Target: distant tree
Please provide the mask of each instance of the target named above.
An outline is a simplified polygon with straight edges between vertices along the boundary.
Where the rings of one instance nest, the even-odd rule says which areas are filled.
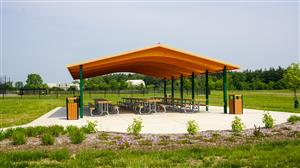
[[[71,86],[66,90],[69,91],[77,91],[78,90],[76,86]]]
[[[294,91],[294,107],[297,108],[298,108],[299,104],[297,97],[297,89],[299,89],[300,87],[300,64],[298,63],[293,63],[286,69],[288,70],[284,73],[283,78],[285,83],[288,88]]]
[[[24,87],[24,86],[23,82],[19,81],[17,82],[15,82],[15,87],[16,89],[20,89]]]
[[[45,88],[46,86],[47,85],[43,84],[43,81],[40,75],[38,74],[29,74],[27,77],[26,83],[25,87],[28,88],[32,88],[30,89],[37,88]]]

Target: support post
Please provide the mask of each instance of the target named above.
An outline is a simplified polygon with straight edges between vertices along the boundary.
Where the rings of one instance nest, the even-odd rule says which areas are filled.
[[[172,102],[172,106],[174,106],[174,78],[172,75],[171,89],[171,94]]]
[[[195,95],[195,80],[194,82],[195,75],[193,71],[192,76],[192,110],[194,111]]]
[[[183,106],[183,76],[181,73],[180,80],[180,94],[181,102],[181,106]]]
[[[166,78],[164,78],[164,102],[167,103],[167,98],[166,85],[167,81],[166,83]]]
[[[80,118],[83,118],[83,68],[81,64],[80,67]]]
[[[205,77],[205,86],[206,92],[205,90],[206,98],[206,111],[210,110],[209,109],[208,105],[209,107],[209,93],[208,78],[208,70],[206,70]]]
[[[224,106],[224,113],[227,113],[227,96],[228,98],[227,93],[227,70],[226,65],[223,70],[223,92]]]

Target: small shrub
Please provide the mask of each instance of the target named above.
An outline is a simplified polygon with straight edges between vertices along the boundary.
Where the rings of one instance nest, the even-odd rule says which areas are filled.
[[[24,132],[19,130],[20,131],[14,131],[12,135],[12,141],[13,145],[21,145],[26,143],[25,133]]]
[[[244,127],[244,125],[239,117],[235,116],[234,120],[232,122],[232,131],[235,133],[239,133],[243,131]]]
[[[264,123],[266,128],[273,128],[274,127],[274,123],[275,121],[269,113],[267,112],[268,113],[264,113],[263,118],[263,123]]]
[[[188,134],[193,135],[194,135],[198,132],[199,128],[199,127],[195,120],[192,120],[188,121],[186,125],[187,125],[187,130]]]
[[[75,131],[79,129],[77,126],[69,125],[71,126],[67,126],[66,130],[69,135],[70,133]]]
[[[128,133],[136,135],[139,135],[141,131],[143,126],[142,124],[142,120],[140,117],[139,119],[135,118],[134,117],[133,122],[131,125],[130,124],[127,130]]]
[[[15,130],[14,128],[9,128],[5,130],[4,134],[5,138],[9,138],[12,137],[13,134]]]
[[[47,133],[52,135],[56,137],[57,137],[62,134],[64,133],[64,127],[62,126],[56,125],[52,125],[54,126],[49,126],[47,129]]]
[[[84,132],[88,134],[95,133],[97,132],[96,126],[98,125],[96,123],[98,122],[94,121],[94,122],[88,121],[88,124],[85,126],[81,128],[85,131]]]
[[[108,140],[109,136],[109,134],[105,132],[103,132],[98,135],[98,139],[103,140]]]
[[[49,158],[53,160],[59,161],[66,160],[70,158],[70,154],[68,150],[67,149],[63,149],[61,150],[54,151],[50,154]]]
[[[263,135],[263,133],[261,131],[260,126],[258,127],[257,128],[255,124],[254,126],[253,135],[256,137],[262,137]]]
[[[71,141],[71,143],[76,144],[78,144],[82,142],[85,138],[85,134],[83,130],[76,127],[74,128],[72,128],[68,133],[68,135]]]
[[[47,129],[47,127],[43,126],[37,126],[35,127],[29,127],[25,128],[25,132],[26,136],[31,137],[35,137],[39,135],[41,135],[45,133]]]
[[[298,121],[300,121],[300,116],[295,115],[291,115],[288,119],[287,121],[293,124],[297,122]]]
[[[55,140],[52,134],[48,133],[47,133],[43,135],[41,141],[42,139],[42,144],[45,145],[53,145]]]
[[[5,139],[5,132],[2,130],[0,130],[0,141],[4,139]]]

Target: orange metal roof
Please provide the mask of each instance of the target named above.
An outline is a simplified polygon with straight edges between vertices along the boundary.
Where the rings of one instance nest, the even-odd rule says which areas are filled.
[[[153,46],[136,50],[118,54],[107,57],[90,60],[74,64],[66,65],[74,80],[75,79],[79,79],[79,75],[80,65],[84,66],[83,67],[83,78],[86,78],[118,72],[129,72],[138,73],[150,76],[161,78],[165,78],[170,79],[173,75],[176,79],[182,74],[185,76],[189,76],[193,73],[198,74],[205,73],[205,69],[211,72],[215,72],[223,70],[224,66],[229,70],[239,69],[239,66],[234,65],[226,63],[199,55],[187,52],[166,46],[161,44],[158,44]]]

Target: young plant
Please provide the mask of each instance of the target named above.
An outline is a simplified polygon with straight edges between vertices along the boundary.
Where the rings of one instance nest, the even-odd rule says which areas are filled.
[[[88,124],[85,126],[81,128],[85,131],[84,132],[88,134],[95,133],[97,132],[96,125],[97,127],[97,122],[96,121],[92,122],[93,121],[88,121]]]
[[[275,121],[272,117],[267,111],[265,114],[264,112],[263,119],[263,123],[264,123],[266,128],[273,128],[274,127],[274,123]]]
[[[257,128],[255,124],[254,126],[253,135],[256,137],[262,137],[263,135],[263,133],[261,131],[260,126],[258,127]]]
[[[291,115],[288,119],[287,121],[292,123],[293,124],[297,122],[298,121],[300,121],[300,116],[295,115]]]
[[[242,132],[245,126],[244,125],[239,117],[235,116],[234,120],[232,122],[232,126],[231,124],[232,130],[234,133],[238,133]]]
[[[24,131],[20,131],[21,130],[17,131],[14,131],[12,135],[12,141],[13,145],[21,145],[26,143],[26,139]]]
[[[2,130],[0,130],[0,141],[4,139],[5,139],[5,132]]]
[[[55,140],[52,134],[48,133],[47,133],[43,135],[42,138],[42,144],[45,145],[53,145]]]
[[[193,135],[194,135],[198,132],[199,128],[199,127],[196,121],[195,120],[191,120],[189,121],[188,121],[186,125],[187,125],[187,130],[188,134]]]
[[[69,130],[68,135],[71,141],[71,143],[76,144],[78,144],[82,142],[85,138],[85,134],[83,130],[76,127],[73,127]]]
[[[15,130],[14,128],[9,128],[5,130],[4,133],[5,138],[9,138],[12,137],[13,134]]]
[[[138,135],[139,135],[141,131],[143,126],[142,123],[142,119],[140,118],[136,119],[138,118],[134,118],[133,121],[134,122],[130,125],[129,126],[127,129],[127,132],[131,134]]]
[[[35,137],[39,135],[41,135],[46,132],[47,128],[48,127],[42,126],[37,126],[35,127],[29,127],[25,128],[25,132],[26,136],[31,137]]]
[[[47,130],[47,133],[52,135],[56,137],[57,137],[62,134],[64,133],[64,127],[63,126],[55,125],[51,125],[53,126],[49,126]]]

